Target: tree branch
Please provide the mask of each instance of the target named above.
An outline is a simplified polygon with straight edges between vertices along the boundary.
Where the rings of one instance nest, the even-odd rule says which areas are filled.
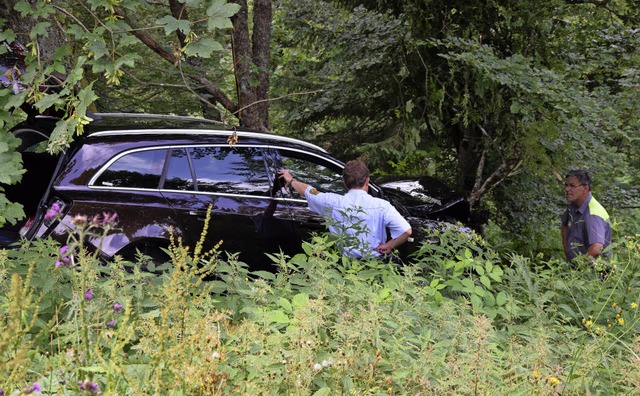
[[[148,34],[142,31],[137,29],[133,29],[130,33],[140,40],[143,43],[162,58],[166,60],[175,66],[179,63],[180,59],[177,55],[172,52],[168,51],[161,45],[152,37]],[[119,10],[115,10],[116,15],[120,17],[130,26],[135,26],[135,23],[126,15]]]
[[[467,199],[472,207],[480,200],[482,196],[488,193],[508,177],[512,176],[514,171],[521,165],[522,161],[517,153],[512,158],[504,160],[480,186],[472,190]],[[483,156],[484,158],[484,151]]]

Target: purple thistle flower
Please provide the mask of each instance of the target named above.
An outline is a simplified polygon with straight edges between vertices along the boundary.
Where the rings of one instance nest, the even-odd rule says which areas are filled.
[[[114,320],[112,320],[106,323],[107,327],[115,327],[116,323]]]
[[[41,392],[41,388],[38,382],[35,382],[33,385],[32,391],[30,392]]]
[[[52,206],[47,211],[44,218],[45,220],[49,220],[55,218],[60,212],[62,208],[60,203],[61,202],[57,201],[52,204]]]
[[[5,394],[3,389],[1,387],[0,389],[0,396],[4,396]]]
[[[117,214],[115,213],[110,214],[106,212],[103,212],[103,219],[101,223],[102,226],[113,225],[115,225],[117,221]]]
[[[101,393],[98,387],[99,385],[96,383],[91,382],[88,378],[83,381],[78,381],[78,386],[79,390],[84,391],[90,391],[92,395],[93,394],[97,395],[101,394]]]
[[[92,289],[87,289],[84,297],[85,297],[86,300],[89,300],[93,298],[93,293]]]
[[[55,265],[56,267],[65,266],[69,266],[71,263],[71,259],[72,251],[69,251],[69,246],[65,245],[60,248],[60,250],[61,258],[56,261]]]
[[[119,313],[122,309],[123,308],[121,304],[117,303],[114,303],[112,306],[113,311],[117,313]]]
[[[44,220],[49,220],[57,216],[57,212],[52,209],[48,209],[44,217]]]
[[[96,383],[91,383],[89,388],[90,388],[91,393],[94,394],[98,395],[102,393],[99,391],[98,384]]]

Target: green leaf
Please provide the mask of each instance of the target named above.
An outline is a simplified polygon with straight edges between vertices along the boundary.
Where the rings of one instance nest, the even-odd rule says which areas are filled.
[[[561,304],[557,307],[561,310],[565,311],[570,317],[577,318],[578,316],[574,310],[569,306],[565,304]]]
[[[222,51],[223,49],[222,45],[214,39],[210,38],[205,38],[191,43],[185,47],[184,51],[187,56],[193,57],[210,58],[214,51]]]
[[[272,310],[267,313],[267,317],[269,324],[273,323],[282,324],[286,324],[290,323],[290,320],[288,316],[281,310]]]
[[[167,15],[162,18],[156,20],[156,24],[163,27],[165,31],[165,35],[169,35],[177,30],[179,30],[186,35],[191,31],[190,24],[189,20],[180,20],[170,15]]]
[[[12,203],[7,200],[4,194],[0,193],[0,227],[4,226],[8,222],[11,224],[16,224],[17,220],[24,218],[25,216],[22,205],[17,203]]]
[[[490,319],[495,319],[498,313],[498,310],[494,308],[490,307],[483,307],[485,308],[481,311]]]
[[[40,22],[35,25],[35,27],[31,30],[30,35],[32,37],[43,36],[47,35],[47,29],[51,27],[51,23],[49,22]]]
[[[472,280],[468,278],[461,279],[460,283],[464,286],[465,290],[471,292],[475,286],[473,281]]]
[[[266,271],[254,271],[256,272],[252,272],[252,274],[259,277],[263,279],[270,280],[275,280],[275,276],[272,272]]]
[[[5,105],[4,104],[5,109],[19,108],[25,101],[27,91],[23,91],[18,95],[10,95]],[[9,90],[5,90],[9,92],[11,91]]]
[[[213,0],[206,13],[209,18],[208,21],[208,30],[212,31],[216,29],[227,29],[233,27],[230,18],[238,12],[241,8],[239,4],[228,3],[224,0]]]
[[[492,307],[496,306],[496,298],[490,293],[486,293],[483,297],[485,301],[485,306],[488,307]]]
[[[502,306],[506,303],[507,299],[507,295],[506,293],[501,291],[501,292],[498,293],[496,297],[496,303],[498,306]]]
[[[9,29],[2,31],[0,31],[0,41],[5,41],[10,43],[14,41],[15,41],[16,37],[17,37],[13,30]],[[5,47],[4,46],[0,49],[1,53],[6,53],[7,51]]]
[[[491,273],[493,269],[493,264],[491,262],[487,261],[485,265],[485,269],[487,273]]]
[[[40,111],[43,112],[47,109],[53,106],[57,103],[62,103],[60,97],[60,95],[56,93],[52,93],[54,94],[47,94],[43,96],[40,100],[35,103],[35,107]]]
[[[305,293],[298,293],[300,294],[296,294],[293,298],[293,303],[294,307],[299,308],[305,307],[308,305],[309,295]]]
[[[496,281],[499,282],[501,281],[501,278],[504,273],[502,269],[501,268],[496,266],[489,274],[490,277]]]
[[[285,298],[281,297],[278,300],[278,305],[283,308],[286,312],[292,312],[292,307],[291,303]]]
[[[472,304],[475,308],[482,306],[482,302],[481,298],[477,295],[474,294],[470,296],[470,300]]]
[[[491,287],[491,282],[489,278],[485,275],[482,275],[480,278],[480,282],[488,289],[492,288]]]
[[[30,4],[28,2],[24,1],[20,1],[14,6],[14,10],[22,14],[20,15],[23,16],[30,14],[32,12],[32,8]]]
[[[135,61],[141,59],[141,58],[138,54],[132,53],[128,53],[123,56],[117,59],[116,58],[115,64],[116,68],[119,68],[123,66],[134,67],[135,67]]]
[[[86,114],[87,109],[98,99],[98,97],[93,90],[93,83],[83,88],[78,94],[77,97],[79,102],[76,106],[78,114],[82,116]]]
[[[13,184],[19,180],[20,180],[21,176],[25,171],[22,167],[22,163],[20,154],[14,151],[10,144],[5,141],[4,142],[0,141],[0,183],[7,184]],[[2,134],[0,139],[16,139],[10,134]]]
[[[316,396],[326,396],[332,394],[332,389],[330,388],[325,386],[317,390],[313,395]]]

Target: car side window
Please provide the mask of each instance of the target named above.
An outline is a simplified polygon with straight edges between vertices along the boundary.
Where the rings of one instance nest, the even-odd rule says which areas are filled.
[[[164,183],[162,189],[177,190],[194,191],[195,186],[194,180],[192,175],[186,148],[177,148],[172,150],[168,161],[167,170]]]
[[[345,194],[347,190],[343,182],[342,175],[342,170],[335,165],[322,160],[321,158],[294,152],[281,151],[281,158],[283,167],[291,172],[295,179],[300,180],[316,188],[321,192],[331,192],[339,194]],[[304,196],[300,196],[295,190],[291,189],[293,198],[301,199],[305,199]]]
[[[99,176],[95,183],[96,186],[137,188],[158,189],[167,151],[166,149],[152,149],[154,150],[137,151],[126,154],[115,161]]]
[[[234,146],[236,147],[197,147],[190,149],[190,153],[196,177],[196,187],[197,191],[244,195],[268,196],[270,189],[266,165],[261,149],[249,147]]]

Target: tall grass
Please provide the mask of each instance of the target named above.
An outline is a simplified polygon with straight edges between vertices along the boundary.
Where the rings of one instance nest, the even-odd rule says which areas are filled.
[[[0,388],[5,395],[18,392],[38,394],[171,395],[285,394],[302,395],[376,394],[385,395],[630,394],[640,385],[639,354],[640,234],[622,239],[609,262],[584,262],[574,268],[564,261],[496,253],[481,240],[449,231],[436,235],[439,244],[427,244],[404,266],[378,260],[356,261],[341,256],[328,236],[318,235],[303,245],[305,253],[293,257],[273,256],[279,271],[252,273],[232,256],[220,251],[203,252],[200,245],[190,249],[175,240],[168,251],[172,261],[152,272],[141,271],[143,256],[135,264],[118,259],[102,264],[81,242],[88,237],[98,238],[112,226],[109,222],[88,220],[65,249],[48,240],[23,245],[20,249],[0,251]]]

